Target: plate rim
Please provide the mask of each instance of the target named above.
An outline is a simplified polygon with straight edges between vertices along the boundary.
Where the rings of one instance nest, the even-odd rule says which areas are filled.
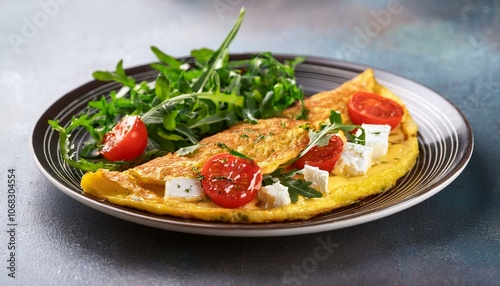
[[[376,74],[383,74],[397,78],[427,90],[442,99],[458,113],[467,133],[465,153],[461,155],[460,163],[446,173],[443,179],[428,186],[426,192],[412,195],[387,207],[364,214],[332,222],[320,222],[307,226],[307,221],[289,222],[279,228],[263,228],[258,226],[269,226],[284,223],[254,224],[237,224],[206,222],[194,220],[195,225],[188,219],[177,218],[168,216],[159,216],[142,211],[114,205],[104,201],[96,199],[62,184],[57,180],[45,169],[37,155],[35,148],[35,137],[38,125],[46,125],[48,114],[59,102],[63,102],[77,92],[96,84],[96,80],[89,81],[71,90],[52,102],[40,116],[32,128],[29,139],[30,149],[35,164],[41,173],[58,189],[73,199],[89,207],[117,218],[152,227],[173,231],[193,234],[234,237],[255,237],[286,236],[316,233],[349,227],[373,221],[392,215],[416,205],[435,195],[446,187],[460,175],[466,167],[472,156],[474,145],[473,129],[462,111],[449,100],[438,92],[419,82],[389,71],[375,67],[341,60],[323,57],[291,54],[272,54],[278,59],[284,60],[302,56],[306,58],[305,63],[316,66],[325,66],[358,73],[367,68],[372,68]],[[144,64],[125,69],[127,74],[142,69],[146,71],[148,64]],[[231,54],[231,57],[248,57],[257,53]],[[177,57],[184,60],[192,57]]]

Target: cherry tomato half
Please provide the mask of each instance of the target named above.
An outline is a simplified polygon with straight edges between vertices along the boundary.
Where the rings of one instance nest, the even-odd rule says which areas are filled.
[[[298,169],[303,169],[305,165],[313,166],[326,171],[330,172],[332,171],[342,152],[344,144],[342,140],[339,136],[334,135],[330,138],[329,143],[325,146],[315,146],[309,150],[306,154],[293,163],[292,167]]]
[[[225,208],[236,208],[246,204],[254,199],[262,185],[262,176],[261,169],[254,160],[237,157],[233,155],[224,153],[215,155],[206,162],[201,172],[201,180],[202,186],[207,196],[211,198],[214,203]]]
[[[105,134],[103,141],[103,146],[100,151],[103,157],[111,161],[130,161],[136,158],[142,154],[146,148],[148,140],[148,136],[146,127],[142,120],[137,116],[126,116],[110,131]]]
[[[385,124],[390,125],[392,129],[396,128],[399,123],[401,122],[403,114],[403,108],[397,102],[379,95],[366,92],[356,92],[351,98],[348,103],[348,113],[352,121],[356,124],[361,125],[362,123],[371,124]]]

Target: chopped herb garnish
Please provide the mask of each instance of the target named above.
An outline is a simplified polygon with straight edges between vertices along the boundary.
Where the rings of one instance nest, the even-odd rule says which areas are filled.
[[[265,139],[266,136],[262,134],[257,135],[259,136],[254,140],[254,143],[256,143]]]

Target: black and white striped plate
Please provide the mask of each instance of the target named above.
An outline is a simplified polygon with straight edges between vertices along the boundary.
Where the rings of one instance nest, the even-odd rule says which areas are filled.
[[[473,135],[469,124],[463,114],[451,103],[435,92],[413,81],[385,71],[375,70],[378,81],[390,89],[404,101],[412,116],[419,126],[418,136],[420,152],[416,165],[408,174],[399,180],[394,188],[382,194],[365,199],[361,203],[340,209],[303,221],[262,224],[234,224],[207,222],[158,215],[114,205],[85,194],[80,187],[81,171],[68,167],[63,161],[59,152],[58,134],[49,127],[47,120],[56,119],[65,124],[69,122],[73,116],[83,111],[86,107],[88,102],[119,88],[118,84],[92,81],[68,93],[54,103],[39,119],[32,132],[31,144],[35,162],[42,173],[61,191],[80,202],[100,211],[120,218],[149,226],[181,232],[223,236],[279,236],[312,233],[342,228],[364,223],[390,215],[415,205],[434,195],[452,182],[466,166],[472,154],[473,146]],[[320,91],[332,89],[355,76],[366,68],[365,66],[309,56],[306,61],[297,67],[296,75],[306,94],[310,95]],[[126,70],[128,74],[139,80],[153,81],[157,74],[146,65]],[[70,140],[77,146],[86,140],[85,134],[76,132]],[[290,55],[275,55],[280,61],[296,57]],[[237,59],[248,58],[248,54],[232,56]]]

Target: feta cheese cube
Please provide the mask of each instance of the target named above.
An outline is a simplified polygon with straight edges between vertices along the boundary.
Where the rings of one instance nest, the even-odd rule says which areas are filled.
[[[340,157],[334,168],[333,172],[337,175],[352,176],[358,176],[365,175],[368,170],[372,164],[372,160],[373,148],[371,147],[353,143],[349,142],[344,143],[344,148]]]
[[[267,209],[279,207],[287,205],[291,203],[291,200],[288,192],[288,188],[280,183],[278,182],[271,185],[261,187],[258,193],[258,197],[260,200],[264,208]]]
[[[365,146],[373,147],[372,159],[376,159],[385,156],[387,153],[389,145],[389,137],[391,129],[390,125],[365,124],[360,125],[365,131]]]
[[[177,177],[175,178],[167,178],[165,185],[165,191],[164,198],[168,198],[183,199],[190,201],[198,201],[203,199],[205,194],[202,188],[201,183],[197,178],[187,177]]]
[[[322,170],[317,167],[306,165],[305,165],[303,170],[302,171],[303,176],[305,181],[312,181],[311,187],[323,193],[328,193],[329,189],[328,188],[329,174],[330,176],[329,172]]]
[[[129,198],[135,201],[136,201],[140,202],[144,200],[139,196],[133,194],[129,196]]]

